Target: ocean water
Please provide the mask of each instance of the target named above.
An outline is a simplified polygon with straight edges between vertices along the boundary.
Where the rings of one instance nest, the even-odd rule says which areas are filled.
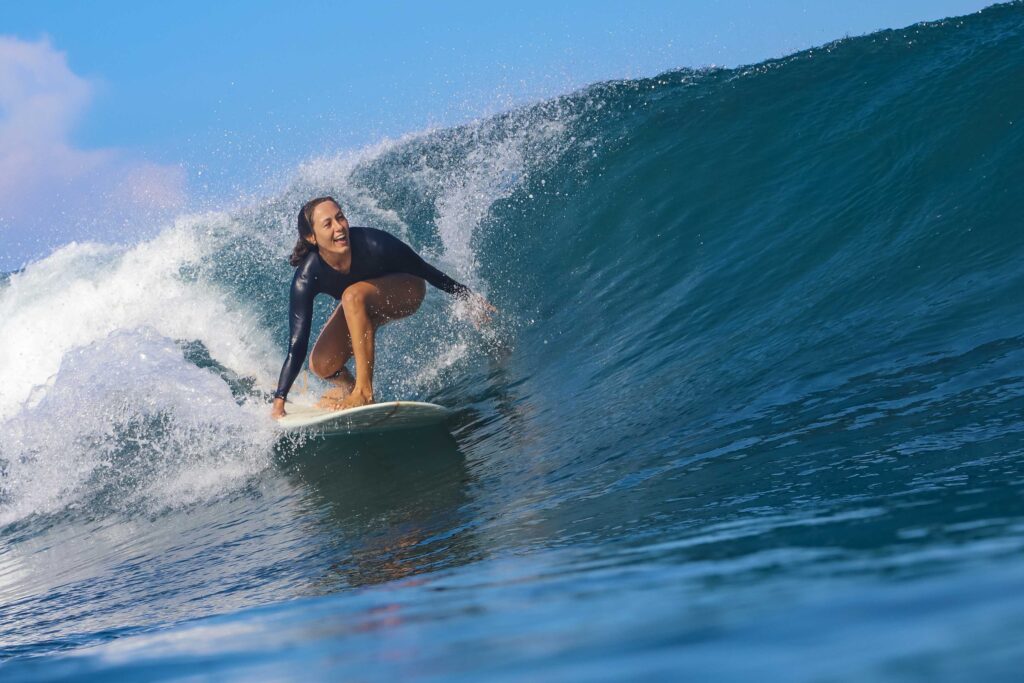
[[[210,676],[222,680],[1018,680],[1024,661],[1024,53],[1024,5],[1015,2],[963,17],[850,39],[739,69],[680,70],[641,80],[608,82],[452,129],[434,130],[303,163],[281,193],[225,211],[181,216],[151,240],[131,246],[72,243],[0,283],[0,679],[159,680]],[[448,296],[432,290],[420,314],[380,331],[378,397],[429,400],[455,409],[448,429],[359,438],[287,439],[274,429],[267,402],[283,358],[294,212],[305,199],[326,192],[339,197],[353,222],[392,230],[456,278],[485,293],[502,313],[480,333]],[[299,380],[293,399],[311,401],[323,385]]]

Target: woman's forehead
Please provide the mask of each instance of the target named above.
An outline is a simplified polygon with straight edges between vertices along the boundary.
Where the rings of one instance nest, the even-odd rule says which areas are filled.
[[[341,208],[334,202],[329,200],[320,203],[313,209],[313,218],[314,222],[319,222],[327,218],[334,216],[339,213],[341,213]]]

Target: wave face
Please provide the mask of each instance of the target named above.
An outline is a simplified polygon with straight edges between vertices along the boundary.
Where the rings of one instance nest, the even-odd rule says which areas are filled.
[[[461,127],[417,134],[352,153],[305,162],[281,194],[228,212],[183,216],[151,240],[131,245],[72,244],[0,281],[0,645],[8,678],[180,676],[214,667],[228,677],[279,677],[314,661],[324,677],[493,676],[647,676],[832,678],[992,678],[1023,658],[1024,455],[1024,6],[1016,2],[967,17],[872,34],[736,70],[674,71],[649,79],[606,83]],[[429,399],[455,408],[452,433],[365,439],[281,440],[265,404],[283,360],[294,213],[305,199],[325,192],[339,197],[353,224],[387,228],[499,306],[496,325],[478,333],[458,305],[434,290],[418,315],[380,331],[377,398]],[[322,300],[316,318],[324,322],[333,302]]]

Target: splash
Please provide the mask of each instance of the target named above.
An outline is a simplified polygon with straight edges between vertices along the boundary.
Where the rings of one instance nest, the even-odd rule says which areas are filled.
[[[0,524],[6,524],[31,514],[47,514],[69,505],[103,511],[128,511],[140,507],[149,511],[188,504],[244,480],[267,465],[269,448],[275,435],[262,410],[248,403],[240,404],[219,375],[187,362],[179,345],[151,329],[117,330],[101,340],[66,353],[59,369],[46,388],[31,399],[26,407],[0,424],[5,437],[0,447],[3,475],[0,481]],[[110,358],[116,358],[116,371],[112,371]]]
[[[0,363],[0,420],[7,438],[0,449],[0,524],[73,506],[103,511],[157,510],[218,496],[239,486],[270,462],[275,435],[263,401],[276,382],[287,332],[287,293],[291,272],[285,257],[294,239],[295,209],[311,196],[329,193],[339,198],[354,224],[379,226],[398,235],[455,276],[486,293],[474,242],[487,224],[492,207],[516,194],[535,170],[555,164],[567,146],[572,114],[550,105],[477,122],[453,131],[430,131],[303,163],[281,195],[248,202],[232,211],[180,217],[152,239],[126,246],[71,242],[0,284],[0,336],[7,341]],[[425,396],[449,383],[484,351],[465,306],[434,295],[413,323],[404,320],[382,329],[375,383],[382,397]],[[315,379],[306,394],[295,392],[296,401],[312,401],[324,387]],[[329,314],[331,302],[318,302],[319,323]]]

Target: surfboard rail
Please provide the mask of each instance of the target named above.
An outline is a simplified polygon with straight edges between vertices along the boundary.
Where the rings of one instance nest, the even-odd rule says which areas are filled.
[[[286,415],[276,422],[283,431],[299,431],[318,434],[348,434],[364,432],[387,432],[444,423],[450,414],[448,409],[436,404],[416,401],[389,401],[337,411],[324,410],[310,405],[286,404]]]

